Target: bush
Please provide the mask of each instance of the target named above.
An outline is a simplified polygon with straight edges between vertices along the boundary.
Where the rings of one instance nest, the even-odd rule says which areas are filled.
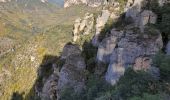
[[[103,79],[99,78],[98,78],[94,75],[89,76],[87,83],[87,87],[85,91],[84,90],[81,94],[77,94],[73,92],[73,89],[68,90],[64,90],[64,94],[61,96],[63,97],[62,100],[166,100],[161,98],[169,95],[166,95],[164,96],[165,91],[164,91],[163,87],[161,87],[162,84],[157,80],[156,80],[148,73],[142,71],[136,72],[135,72],[130,68],[129,70],[128,68],[124,75],[114,87],[106,83]],[[162,94],[159,94],[160,93]]]
[[[167,98],[169,97],[165,94],[159,94],[151,95],[153,94],[144,93],[144,95],[142,97],[136,96],[130,99],[131,100],[169,100],[165,98],[167,97]]]
[[[74,89],[69,88],[65,89],[61,97],[61,100],[94,100],[99,97],[103,94],[106,95],[106,91],[107,92],[113,88],[102,79],[98,78],[93,75],[91,76],[89,76],[89,78],[87,82],[87,87],[85,91],[84,91],[80,94],[75,93],[73,90]]]
[[[166,55],[162,53],[157,53],[159,54],[156,54],[153,60],[153,62],[155,65],[156,66],[160,68],[161,79],[168,81],[170,81],[170,76],[169,78],[170,74],[170,56]]]
[[[116,88],[114,92],[113,90],[112,96],[113,100],[116,99],[121,99],[125,100],[131,97],[136,96],[142,96],[142,94],[146,92],[150,93],[154,93],[157,92],[157,85],[158,81],[154,79],[151,75],[147,73],[142,71],[136,72],[132,71],[134,70],[130,68],[131,69],[127,69],[127,70],[122,78],[121,78],[116,86]]]
[[[158,1],[156,0],[151,0],[150,6],[149,4],[151,10],[158,15],[158,17],[157,24],[156,24],[158,29],[160,29],[162,33],[165,33],[166,35],[166,36],[170,37],[170,4],[166,4],[162,7],[159,7]]]

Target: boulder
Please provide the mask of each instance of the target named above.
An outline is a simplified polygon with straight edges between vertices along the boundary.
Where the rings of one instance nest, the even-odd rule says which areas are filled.
[[[170,55],[170,41],[169,41],[166,47],[166,51],[167,55]]]
[[[133,67],[134,71],[138,71],[142,70],[149,73],[150,75],[156,79],[159,79],[160,77],[160,72],[159,68],[153,66],[152,61],[153,60],[149,57],[137,57],[135,61],[135,63]]]
[[[141,70],[145,70],[145,71],[150,68],[152,63],[152,59],[148,57],[137,57],[135,60],[135,65],[134,63],[133,69],[136,71]]]

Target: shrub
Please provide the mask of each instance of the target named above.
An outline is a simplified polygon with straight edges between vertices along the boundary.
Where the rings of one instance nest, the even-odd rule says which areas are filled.
[[[167,100],[164,98],[168,97],[167,98],[169,97],[165,94],[166,95],[162,94],[158,94],[152,95],[153,94],[144,93],[144,95],[142,97],[136,96],[130,99],[131,100]]]
[[[161,79],[163,79],[169,81],[170,81],[170,76],[169,78],[170,72],[170,56],[166,55],[162,53],[158,53],[158,55],[157,53],[153,59],[153,63],[156,64],[154,65],[160,68]]]
[[[160,31],[166,34],[168,36],[170,36],[169,32],[170,34],[170,4],[165,4],[164,6],[160,7],[158,3],[158,0],[151,0],[150,6],[149,4],[151,10],[158,15],[158,17],[157,24],[156,24],[158,29],[162,30]]]
[[[62,97],[67,98],[69,99],[61,99],[64,100],[121,100],[119,99],[125,100],[129,100],[130,98],[134,98],[131,100],[136,100],[136,98],[139,98],[146,95],[144,94],[147,93],[154,96],[154,94],[156,94],[161,91],[158,86],[159,86],[159,84],[158,80],[155,80],[151,75],[147,73],[142,71],[138,72],[134,72],[132,69],[128,69],[125,73],[124,75],[119,81],[116,86],[112,86],[107,83],[101,78],[98,77],[94,75],[89,76],[87,83],[87,87],[85,91],[82,91],[84,92],[80,94],[76,94],[72,91],[68,90],[66,90],[62,96]]]
[[[80,94],[75,93],[73,90],[74,89],[69,88],[65,89],[61,97],[61,100],[94,100],[99,97],[103,94],[105,95],[108,91],[112,89],[112,87],[103,80],[103,79],[95,77],[94,75],[90,76],[89,77],[89,78],[87,82],[87,87],[85,91],[84,91]]]
[[[116,88],[114,92],[113,90],[112,97],[114,99],[125,99],[125,100],[130,97],[137,96],[141,96],[142,94],[146,92],[153,93],[157,92],[156,88],[157,86],[158,81],[154,79],[151,75],[147,73],[142,71],[136,72],[135,72],[130,68],[131,69],[127,69],[127,70],[122,78],[121,78],[116,86]]]

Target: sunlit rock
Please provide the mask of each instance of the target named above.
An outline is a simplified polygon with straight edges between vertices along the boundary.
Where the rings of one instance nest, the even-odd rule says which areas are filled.
[[[133,67],[133,69],[137,71],[138,70],[146,70],[150,68],[152,63],[152,59],[148,57],[138,57],[137,59],[136,57],[135,63]]]
[[[80,35],[89,35],[92,31],[94,24],[94,15],[92,14],[86,13],[84,18],[82,19],[79,18],[75,20],[73,34],[73,42],[76,42],[80,37]]]
[[[99,44],[99,40],[98,40],[100,32],[101,32],[108,20],[110,16],[110,12],[107,10],[102,10],[102,14],[99,16],[98,17],[96,21],[96,27],[95,25],[96,29],[96,32],[94,37],[92,41],[92,43],[94,46],[98,46]]]

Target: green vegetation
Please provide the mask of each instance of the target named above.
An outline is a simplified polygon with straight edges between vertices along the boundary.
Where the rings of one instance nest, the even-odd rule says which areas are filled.
[[[157,80],[154,78],[148,73],[142,71],[136,72],[134,72],[131,68],[127,70],[124,75],[119,81],[117,85],[113,87],[108,84],[107,83],[103,78],[95,77],[95,75],[93,75],[89,76],[87,83],[87,87],[86,90],[82,91],[84,92],[79,94],[73,92],[73,90],[69,89],[67,89],[63,92],[62,97],[63,100],[154,100],[154,98],[156,98],[155,100],[167,100],[162,98],[170,96],[169,95],[165,93],[169,93],[165,91],[162,86],[162,83]]]
[[[130,99],[131,100],[168,100],[169,96],[168,98],[168,95],[164,94],[157,94],[153,95],[146,93],[141,97],[137,97],[137,96]]]
[[[151,2],[149,6],[148,4],[149,9],[150,9],[158,15],[158,19],[156,24],[157,28],[161,30],[162,34],[163,32],[170,40],[170,3],[165,4],[164,6],[160,7],[158,3],[158,0],[151,0]]]
[[[159,67],[161,74],[161,79],[165,80],[166,81],[170,82],[170,76],[169,78],[170,72],[170,56],[167,55],[163,53],[158,53],[156,56],[155,54],[154,61],[155,66]]]
[[[92,10],[92,9],[82,5],[71,7],[68,9],[61,9],[55,8],[55,11],[48,10],[45,8],[41,8],[43,9],[36,12],[33,5],[29,12],[27,8],[22,9],[22,4],[16,7],[17,8],[12,8],[12,4],[4,5],[8,9],[0,11],[1,16],[0,21],[0,38],[8,38],[14,42],[14,50],[0,57],[0,72],[1,76],[0,87],[1,94],[0,99],[5,100],[10,100],[13,93],[22,94],[23,99],[27,99],[28,93],[32,94],[36,91],[31,90],[37,78],[37,71],[41,64],[45,55],[59,55],[64,45],[72,40],[72,33],[71,33],[74,21],[78,17],[84,16],[86,12],[93,12],[98,10],[98,8]],[[52,6],[50,5],[41,5],[37,8],[45,7]],[[49,70],[47,74],[48,74],[52,71]],[[63,62],[58,62],[61,63]],[[17,94],[16,97],[17,99]]]

